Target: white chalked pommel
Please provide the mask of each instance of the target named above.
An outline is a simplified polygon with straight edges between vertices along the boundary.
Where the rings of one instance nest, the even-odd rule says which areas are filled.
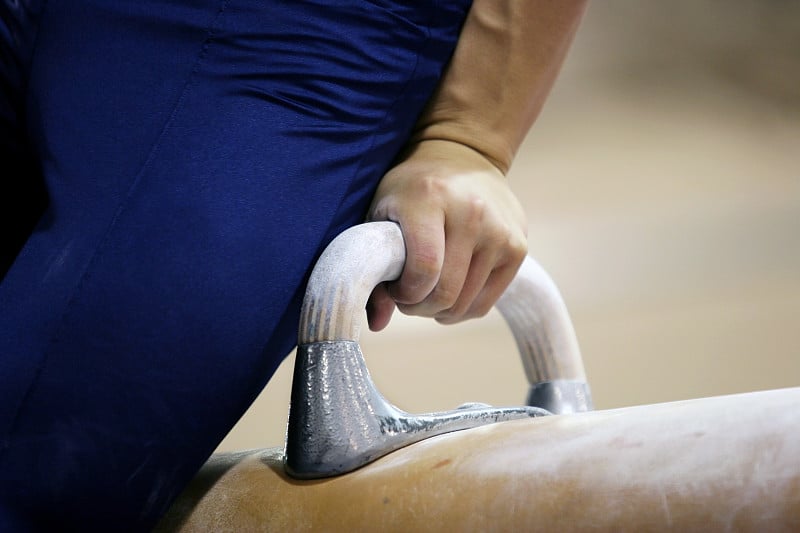
[[[372,222],[356,226],[342,233],[328,246],[315,266],[306,291],[301,317],[291,399],[284,463],[287,473],[296,478],[321,478],[349,472],[397,449],[431,436],[506,420],[591,410],[592,403],[574,330],[562,298],[552,280],[538,263],[528,256],[516,276],[496,306],[510,327],[518,346],[530,385],[526,406],[497,408],[479,404],[468,404],[452,411],[415,415],[404,412],[388,402],[375,388],[358,343],[361,320],[368,297],[379,283],[400,277],[405,259],[405,245],[400,227],[394,222]]]

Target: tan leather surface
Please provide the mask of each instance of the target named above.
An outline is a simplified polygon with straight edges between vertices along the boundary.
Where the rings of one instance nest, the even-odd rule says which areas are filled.
[[[501,423],[437,437],[406,447],[350,474],[324,480],[296,481],[284,476],[279,448],[215,455],[161,524],[161,531],[605,531],[800,531],[800,387]]]

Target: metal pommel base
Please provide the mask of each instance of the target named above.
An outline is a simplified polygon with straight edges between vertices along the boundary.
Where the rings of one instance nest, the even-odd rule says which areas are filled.
[[[324,341],[299,345],[295,365],[284,464],[287,473],[294,478],[309,479],[333,476],[354,470],[402,447],[433,436],[502,421],[542,416],[552,414],[542,408],[525,406],[501,408],[486,407],[481,404],[467,405],[451,411],[414,415],[402,411],[391,404],[377,391],[370,376],[358,343],[354,341]]]
[[[576,336],[564,302],[553,280],[533,258],[526,257],[514,278],[496,303],[517,342],[526,376],[534,391],[528,406],[497,408],[478,403],[465,404],[454,410],[420,415],[408,414],[390,404],[376,389],[369,375],[358,342],[362,316],[370,295],[377,284],[400,278],[406,257],[404,238],[400,226],[391,221],[365,223],[344,231],[327,246],[311,273],[301,312],[284,462],[285,471],[293,477],[309,479],[335,476],[349,472],[402,447],[436,435],[508,420],[590,410],[591,401]]]
[[[530,406],[536,406],[555,414],[565,414],[589,411],[593,409],[593,405],[589,385],[585,381],[569,380],[553,380],[534,384],[530,386],[526,404]]]

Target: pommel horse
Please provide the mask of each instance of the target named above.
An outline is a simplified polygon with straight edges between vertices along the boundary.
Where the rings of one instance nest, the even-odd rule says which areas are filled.
[[[161,532],[254,531],[460,531],[632,531],[713,531],[800,532],[800,387],[754,392],[606,410],[594,410],[574,330],[558,288],[542,268],[529,256],[497,306],[514,335],[530,385],[526,406],[497,408],[472,402],[449,412],[411,415],[390,404],[374,387],[358,344],[360,321],[368,295],[379,282],[398,278],[406,256],[402,233],[394,222],[373,222],[350,228],[334,240],[316,264],[304,299],[286,439],[283,447],[214,454],[156,528]]]

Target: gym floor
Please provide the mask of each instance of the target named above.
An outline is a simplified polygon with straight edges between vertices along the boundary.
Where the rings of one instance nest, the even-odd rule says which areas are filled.
[[[608,0],[592,4],[546,107],[522,148],[508,177],[529,215],[529,251],[555,278],[572,317],[598,410],[800,385],[800,3],[753,0],[680,0],[672,2]],[[469,400],[499,405],[523,404],[527,385],[513,339],[496,310],[486,317],[453,326],[397,315],[384,333],[363,332],[361,342],[371,374],[382,393],[397,406],[413,413],[453,408]],[[283,445],[294,356],[288,358],[253,406],[220,446],[219,451]]]

